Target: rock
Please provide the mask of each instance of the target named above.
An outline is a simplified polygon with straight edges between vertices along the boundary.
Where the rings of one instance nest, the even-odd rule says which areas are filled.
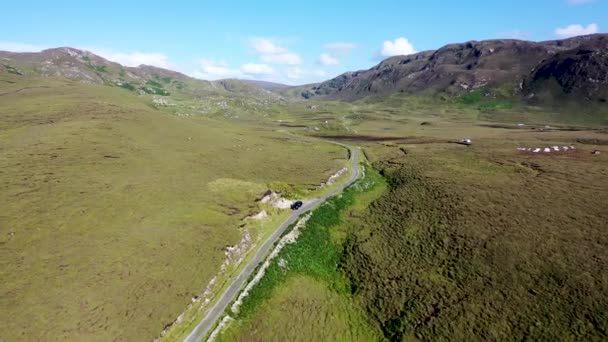
[[[268,213],[264,210],[263,210],[257,214],[251,216],[248,218],[255,220],[262,220],[268,217]]]
[[[171,106],[171,105],[166,98],[156,97],[153,98],[153,102],[155,105],[162,106]]]

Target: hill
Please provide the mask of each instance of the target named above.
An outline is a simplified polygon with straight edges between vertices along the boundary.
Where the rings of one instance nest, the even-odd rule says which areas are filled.
[[[127,67],[105,59],[88,51],[67,47],[60,47],[33,53],[20,53],[0,51],[0,72],[6,72],[21,76],[61,77],[87,84],[101,84],[119,87],[141,94],[149,94],[163,96],[174,95],[183,96],[220,95],[253,96],[271,99],[278,99],[278,97],[253,83],[238,80],[208,81],[196,79],[179,72],[147,65],[141,65],[137,67]]]
[[[273,222],[284,213],[272,207],[262,207],[254,200],[268,189],[293,192],[305,197],[344,165],[346,152],[334,145],[291,137],[276,131],[276,126],[261,124],[257,112],[247,121],[244,114],[255,100],[242,104],[239,96],[212,83],[190,79],[183,75],[151,67],[125,68],[87,54],[72,56],[64,49],[40,54],[10,55],[11,72],[0,72],[0,207],[0,258],[2,262],[0,292],[0,319],[6,323],[0,335],[0,341],[39,340],[151,340],[179,316],[192,300],[200,297],[213,278],[220,284],[238,268],[237,257],[246,257],[274,228]],[[170,96],[150,95],[141,90],[149,81],[160,83]],[[113,81],[122,71],[137,90],[124,89]],[[243,219],[263,210],[270,216],[263,222]],[[196,89],[208,89],[192,98],[185,96]],[[229,254],[230,246],[241,246],[242,250]],[[170,105],[154,104],[159,97]],[[257,105],[264,114],[268,114],[267,106]],[[51,63],[39,63],[43,56],[50,59]],[[212,91],[223,95],[211,98]]]
[[[608,85],[608,34],[597,34],[561,40],[537,42],[515,40],[500,40],[472,41],[464,43],[447,45],[437,50],[420,52],[413,55],[390,57],[371,69],[345,73],[337,77],[319,84],[298,89],[302,97],[307,98],[318,97],[323,99],[342,100],[355,100],[370,96],[383,96],[395,93],[418,94],[444,94],[448,96],[458,95],[477,89],[492,89],[508,96],[522,96],[533,98],[533,94],[547,92],[550,86],[553,97],[580,98],[590,101],[605,102]]]

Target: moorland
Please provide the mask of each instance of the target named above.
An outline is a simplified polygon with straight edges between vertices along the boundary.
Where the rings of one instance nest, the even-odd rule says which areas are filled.
[[[259,200],[270,191],[291,200],[313,198],[329,190],[327,180],[348,164],[348,151],[333,141],[362,148],[364,176],[341,194],[315,209],[296,241],[284,248],[249,295],[217,339],[226,341],[311,340],[502,340],[507,339],[602,340],[608,337],[608,230],[608,158],[608,109],[606,105],[605,34],[564,41],[533,44],[504,41],[462,43],[412,56],[392,57],[370,70],[345,74],[321,84],[296,87],[232,80],[207,82],[155,67],[127,68],[84,51],[68,48],[52,49],[36,54],[0,53],[0,206],[0,277],[0,318],[5,324],[0,340],[180,340],[192,328],[256,249],[289,213]],[[530,72],[529,57],[540,63]]]

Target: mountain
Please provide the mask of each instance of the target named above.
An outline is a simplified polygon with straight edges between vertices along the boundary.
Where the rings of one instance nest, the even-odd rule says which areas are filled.
[[[555,96],[580,97],[594,101],[605,101],[608,87],[608,34],[597,34],[555,41],[535,42],[516,40],[498,40],[474,41],[458,44],[450,44],[437,50],[420,52],[412,55],[391,57],[369,70],[349,72],[319,84],[298,88],[302,97],[307,98],[318,97],[322,99],[345,100],[355,100],[370,96],[380,96],[394,93],[421,94],[439,94],[456,95],[482,88],[493,89],[499,88],[503,91],[512,95],[522,95],[532,99],[536,93],[548,93],[547,87],[551,87],[550,93]]]
[[[598,101],[606,104],[608,97],[608,35],[601,35],[582,40],[580,45],[574,48],[558,52],[541,61],[525,79],[522,85],[523,92],[529,99],[538,101],[559,99],[565,95],[569,98],[579,98],[591,101]]]
[[[165,96],[173,94],[191,96],[202,96],[206,94],[218,94],[247,95],[278,99],[277,95],[253,83],[236,80],[211,82],[193,78],[179,72],[147,65],[141,65],[137,67],[127,67],[105,59],[88,51],[67,47],[60,47],[33,53],[20,53],[0,51],[0,72],[6,72],[24,76],[63,77],[83,83],[103,84],[120,87],[142,94],[148,94]]]
[[[270,90],[280,89],[288,86],[268,82],[234,79],[224,79],[211,82],[217,87],[219,87],[226,91],[243,95],[249,95],[253,96],[258,95],[276,96],[278,95]]]
[[[396,93],[456,96],[479,89],[492,93],[499,93],[505,96],[517,96],[534,103],[586,100],[604,104],[608,98],[608,34],[597,34],[561,40],[535,42],[516,40],[486,40],[447,45],[437,50],[426,51],[406,56],[397,56],[386,59],[371,69],[346,73],[322,83],[292,87],[281,84],[261,81],[229,79],[210,82],[192,78],[181,73],[151,66],[126,67],[110,61],[87,51],[66,47],[45,50],[37,53],[0,52],[0,72],[28,75],[64,77],[84,83],[95,83],[121,87],[142,94],[165,95],[175,94],[194,97],[223,94],[279,100],[283,97],[328,100],[343,100],[350,101],[372,96],[384,96]]]
[[[265,81],[253,80],[238,80],[244,83],[252,85],[257,87],[260,88],[268,90],[278,90],[288,88],[291,86],[279,83]]]

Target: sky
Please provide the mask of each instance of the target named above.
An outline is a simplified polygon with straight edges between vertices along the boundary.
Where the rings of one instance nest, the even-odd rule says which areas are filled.
[[[85,49],[126,66],[147,64],[179,71],[194,77],[211,80],[226,78],[256,79],[291,84],[303,84],[326,80],[344,72],[370,68],[385,58],[439,48],[446,44],[486,39],[511,38],[542,41],[608,31],[608,0],[490,0],[360,1],[320,1],[316,0],[298,1],[259,0],[255,1],[127,1],[8,1],[2,5],[2,20],[0,24],[0,50],[24,52],[63,46]]]

